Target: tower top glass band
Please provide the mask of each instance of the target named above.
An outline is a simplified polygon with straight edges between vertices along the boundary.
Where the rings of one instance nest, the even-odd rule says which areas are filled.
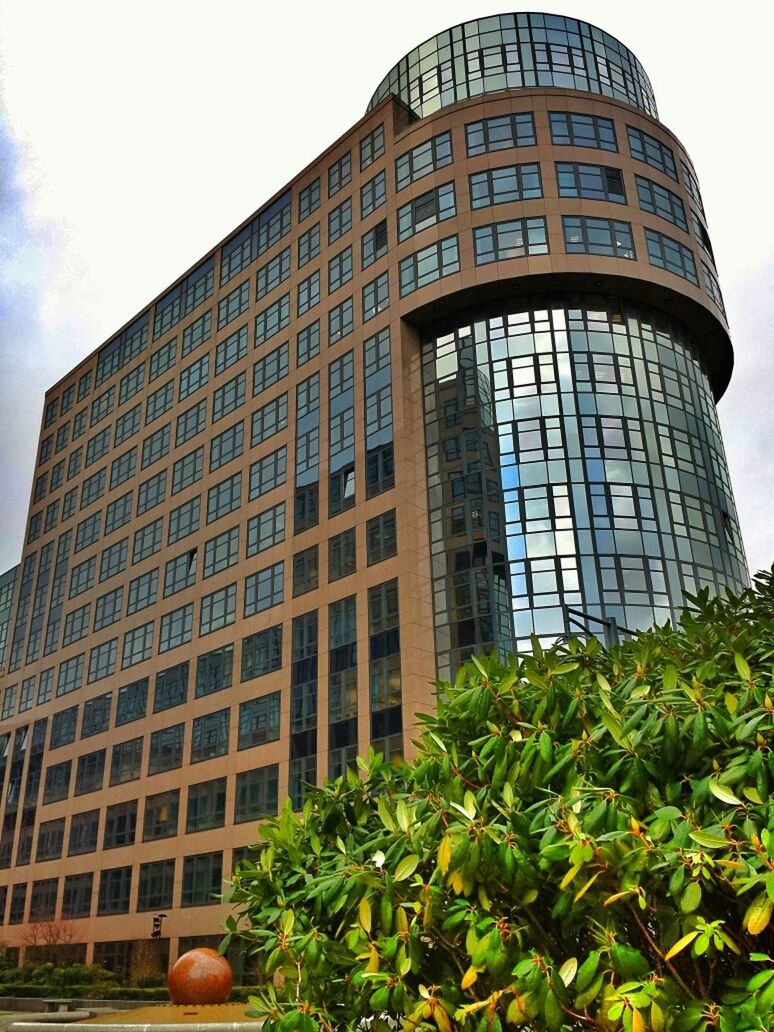
[[[459,24],[430,38],[404,56],[383,79],[369,102],[368,111],[390,94],[398,95],[420,119],[439,109],[473,97],[500,91],[534,87],[552,87],[590,92],[620,100],[658,118],[654,92],[644,68],[632,52],[613,36],[594,25],[572,18],[540,13],[520,12],[492,16]]]

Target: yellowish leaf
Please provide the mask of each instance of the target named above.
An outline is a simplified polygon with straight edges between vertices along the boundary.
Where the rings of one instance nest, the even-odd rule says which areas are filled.
[[[575,878],[583,866],[582,862],[581,864],[577,864],[570,868],[565,875],[560,884],[560,888],[563,889],[567,887]]]
[[[470,966],[465,973],[461,982],[461,987],[464,991],[475,983],[478,977],[478,971],[476,967]]]
[[[442,839],[438,849],[438,866],[442,875],[445,875],[449,866],[452,854],[452,842],[451,835],[447,832]]]
[[[699,930],[695,930],[681,937],[670,949],[665,956],[665,960],[669,960],[678,954],[693,942],[699,934]]]
[[[370,933],[372,916],[370,903],[367,897],[363,896],[360,900],[358,908],[358,916],[359,924],[366,933]]]
[[[582,898],[595,882],[602,872],[598,870],[592,877],[588,879],[574,897],[574,902],[578,902]]]
[[[709,779],[709,786],[710,792],[718,799],[726,804],[735,806],[739,805],[743,805],[741,800],[725,785],[714,779]]]
[[[747,931],[752,935],[757,935],[764,931],[769,923],[774,905],[765,890],[757,895],[748,908],[744,917],[743,924]]]

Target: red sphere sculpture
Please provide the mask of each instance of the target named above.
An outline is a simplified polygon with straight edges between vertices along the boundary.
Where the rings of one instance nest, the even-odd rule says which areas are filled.
[[[168,977],[168,988],[173,1004],[184,1005],[197,1004],[201,1005],[225,1003],[229,999],[233,982],[232,970],[226,958],[209,948],[195,948],[181,955],[172,967]]]

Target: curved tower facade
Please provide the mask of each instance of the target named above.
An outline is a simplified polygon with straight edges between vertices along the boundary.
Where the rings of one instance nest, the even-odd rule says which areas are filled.
[[[417,714],[433,707],[435,676],[446,676],[474,650],[517,647],[579,628],[640,627],[675,616],[687,591],[743,587],[747,574],[715,409],[732,373],[732,351],[696,174],[679,140],[658,121],[653,91],[641,65],[621,43],[593,26],[547,15],[508,14],[456,26],[414,49],[384,78],[362,119],[47,392],[21,565],[0,582],[0,915],[6,947],[27,956],[102,962],[130,979],[148,973],[148,936],[159,968],[191,945],[217,942],[221,882],[256,836],[255,822],[289,797],[300,807],[308,785],[339,775],[371,746],[390,757],[410,752]]]

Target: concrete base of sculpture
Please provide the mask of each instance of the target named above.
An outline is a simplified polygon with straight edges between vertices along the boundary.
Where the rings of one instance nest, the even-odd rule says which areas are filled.
[[[90,1032],[114,1032],[119,1029],[129,1032],[156,1032],[156,1030],[185,1028],[187,1032],[251,1032],[261,1025],[261,1020],[245,1017],[246,1003],[228,1003],[226,1004],[188,1005],[160,1004],[76,1021],[74,1025]],[[42,1016],[42,1021],[20,1021],[13,1024],[8,1032],[50,1032],[62,1029],[62,1021],[49,1021],[50,1016]]]

